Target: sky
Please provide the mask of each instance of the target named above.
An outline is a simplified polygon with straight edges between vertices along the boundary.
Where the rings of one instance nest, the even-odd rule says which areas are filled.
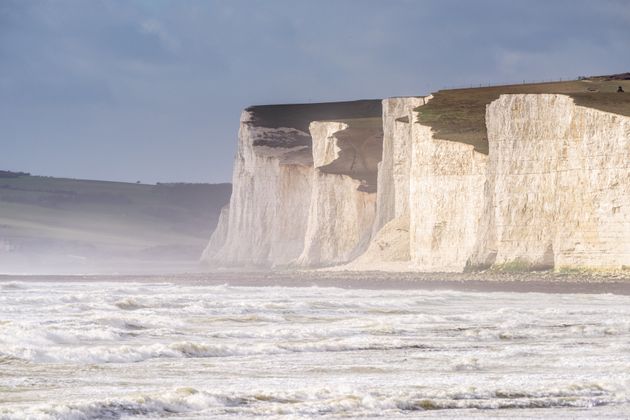
[[[241,109],[254,104],[317,102],[425,94],[444,87],[556,79],[630,71],[630,0],[539,0],[517,1],[487,0],[137,0],[0,0],[0,169],[25,171],[40,175],[136,182],[230,182]]]

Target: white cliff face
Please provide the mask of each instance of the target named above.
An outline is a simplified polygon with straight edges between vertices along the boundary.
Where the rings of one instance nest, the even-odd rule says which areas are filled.
[[[486,180],[486,166],[487,156],[475,151],[473,146],[456,142],[434,139],[430,128],[420,124],[414,124],[412,130],[412,144],[410,182],[410,256],[415,267],[422,271],[463,271],[470,263],[470,258],[476,243],[484,205],[484,184]]]
[[[374,270],[461,271],[480,267],[517,268],[573,268],[620,269],[630,263],[630,118],[576,105],[570,97],[556,94],[505,95],[488,105],[486,113],[489,155],[480,154],[471,145],[435,138],[430,127],[418,124],[414,109],[427,101],[422,98],[392,98],[383,101],[383,146],[374,193],[375,149],[381,134],[360,117],[351,122],[311,122],[308,134],[292,127],[262,128],[250,123],[253,115],[243,112],[230,209],[224,210],[203,259],[233,265],[275,265],[324,266],[348,263],[343,269]]]
[[[313,140],[312,148],[313,152],[313,164],[317,169],[331,164],[340,157],[341,148],[339,147],[337,138],[333,137],[337,133],[348,128],[347,124],[342,122],[314,121],[308,126]]]
[[[302,266],[319,266],[340,264],[351,260],[363,251],[368,244],[374,220],[376,203],[376,194],[360,190],[361,182],[347,175],[326,173],[320,170],[339,159],[341,149],[335,134],[348,128],[347,124],[336,122],[312,122],[309,127],[313,141],[313,160],[315,167],[313,172],[312,193],[303,251],[296,263]]]
[[[630,118],[575,105],[572,99],[568,96],[547,94],[543,95],[503,95],[486,109],[490,151],[489,177],[493,182],[487,198],[491,220],[485,247],[496,251],[496,265],[518,263],[531,266],[617,269],[630,264],[630,146]]]
[[[320,266],[333,265],[347,262],[358,256],[367,247],[375,214],[376,194],[365,192],[359,190],[360,182],[345,175],[327,174],[316,170],[313,177],[313,186],[311,204],[304,244],[304,250],[296,263],[303,266]]]
[[[348,269],[359,270],[408,270],[410,258],[409,226],[410,214],[410,192],[412,153],[412,133],[416,118],[414,109],[426,103],[431,97],[399,97],[382,100],[383,118],[383,153],[378,172],[376,215],[372,231],[372,238],[368,247],[364,254],[347,266]]]
[[[381,154],[382,132],[380,101],[368,100],[336,103],[257,106],[248,108],[241,116],[238,148],[233,175],[233,190],[229,208],[224,214],[201,259],[213,266],[285,266],[299,262],[305,265],[329,265],[352,258],[362,244],[367,245],[374,215],[376,178],[376,165]],[[323,142],[313,142],[309,128],[310,118],[340,118],[351,123],[351,130],[345,123],[333,122],[321,126],[323,132],[312,132]],[[343,133],[343,138],[332,137],[332,133]]]
[[[246,110],[242,115],[239,133],[239,145],[233,175],[233,191],[230,203],[225,241],[218,251],[209,260],[228,265],[279,265],[286,264],[298,257],[303,247],[311,192],[312,166],[304,164],[283,164],[286,154],[300,151],[293,147],[255,147],[253,142],[263,135],[269,136],[269,129],[252,126],[249,122],[252,116]],[[280,138],[288,132],[295,136],[294,129],[281,128],[276,131]]]
[[[410,231],[411,259],[416,269],[424,271],[462,271],[467,267],[492,266],[516,269],[539,268],[591,268],[618,269],[630,262],[630,170],[627,164],[630,159],[630,118],[575,105],[569,96],[548,95],[503,95],[487,107],[489,156],[475,152],[471,145],[434,139],[430,128],[417,124],[413,126],[410,196]]]
[[[374,227],[374,233],[378,232],[384,225],[393,219],[408,214],[411,155],[411,131],[415,116],[414,108],[425,104],[428,98],[418,97],[398,97],[382,100],[383,118],[383,156],[379,165],[378,180],[377,218]]]

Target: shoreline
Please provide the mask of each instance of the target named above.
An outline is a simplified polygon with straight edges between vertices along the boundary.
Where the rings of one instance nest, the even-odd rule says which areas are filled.
[[[129,282],[148,283],[165,282],[188,285],[209,286],[226,284],[238,287],[331,287],[350,289],[393,290],[448,290],[485,293],[498,292],[578,294],[607,294],[630,295],[630,274],[603,275],[583,274],[568,274],[548,272],[507,273],[503,272],[447,273],[331,271],[330,271],[217,271],[202,273],[129,275],[119,274],[61,275],[16,275],[0,274],[0,283],[16,281],[27,282]]]

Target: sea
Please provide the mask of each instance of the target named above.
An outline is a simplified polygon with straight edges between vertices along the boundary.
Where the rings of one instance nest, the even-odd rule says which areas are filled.
[[[562,294],[409,290],[370,290],[323,287],[244,287],[173,282],[137,282],[119,281],[0,281],[0,419],[124,419],[167,418],[171,419],[276,418],[589,418],[630,418],[630,296],[603,294]]]

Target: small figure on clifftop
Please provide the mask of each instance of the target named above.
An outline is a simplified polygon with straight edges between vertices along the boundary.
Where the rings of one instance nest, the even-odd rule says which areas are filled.
[[[622,86],[618,86],[617,93],[624,93],[624,91]]]

